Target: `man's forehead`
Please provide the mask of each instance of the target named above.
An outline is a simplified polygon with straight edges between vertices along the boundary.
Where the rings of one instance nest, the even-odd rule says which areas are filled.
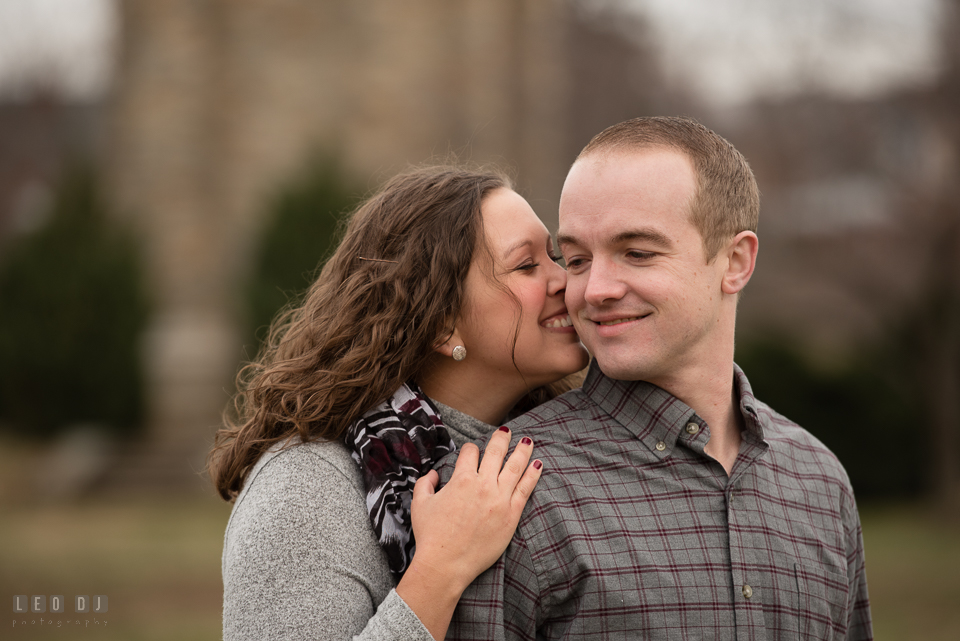
[[[606,154],[595,153],[576,162],[569,173],[561,194],[559,213],[561,228],[568,214],[588,214],[615,208],[633,207],[674,207],[681,203],[686,207],[695,195],[697,182],[693,164],[683,152],[665,148],[649,148],[630,152],[626,151]]]
[[[683,155],[672,150],[656,150],[659,154],[633,155],[629,158],[607,156],[598,160],[588,156],[582,172],[575,174],[577,167],[571,169],[572,178],[561,199],[557,239],[561,248],[572,246],[611,247],[638,241],[667,249],[675,248],[677,239],[695,233],[699,236],[690,216],[690,203],[695,194],[695,182],[692,177],[692,167]]]

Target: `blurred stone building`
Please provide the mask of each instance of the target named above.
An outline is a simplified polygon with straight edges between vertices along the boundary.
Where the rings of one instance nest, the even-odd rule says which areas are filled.
[[[122,28],[118,72],[109,108],[108,181],[112,208],[135,224],[144,238],[155,312],[146,342],[150,442],[117,473],[119,481],[181,482],[200,470],[232,388],[231,378],[241,357],[236,300],[271,193],[317,151],[336,155],[348,172],[371,188],[408,164],[446,158],[452,152],[471,162],[495,162],[515,173],[519,188],[549,227],[555,227],[557,202],[567,166],[590,135],[651,103],[657,84],[655,66],[634,37],[623,39],[610,18],[565,0],[485,0],[329,1],[133,0],[120,3]]]
[[[956,12],[945,29],[946,70],[940,87],[860,102],[817,96],[746,106],[727,121],[689,97],[668,92],[641,24],[586,0],[444,0],[298,2],[293,0],[129,0],[118,4],[122,12],[118,71],[106,116],[105,164],[113,209],[140,229],[146,251],[155,314],[146,340],[150,438],[118,469],[114,484],[200,484],[197,475],[233,388],[232,377],[241,358],[238,302],[271,195],[316,152],[335,155],[347,171],[369,189],[405,166],[455,154],[469,161],[498,163],[515,173],[519,188],[551,229],[555,227],[557,202],[567,167],[584,143],[605,126],[636,115],[679,113],[697,116],[743,151],[755,169],[763,193],[760,268],[741,304],[738,334],[750,337],[770,330],[795,339],[819,358],[843,360],[862,343],[887,335],[909,309],[921,309],[932,274],[949,274],[941,288],[957,292],[956,242],[957,96]],[[956,309],[929,329],[930,387],[941,448],[931,477],[950,494],[960,496],[958,380]],[[938,239],[947,241],[946,250],[930,252]]]

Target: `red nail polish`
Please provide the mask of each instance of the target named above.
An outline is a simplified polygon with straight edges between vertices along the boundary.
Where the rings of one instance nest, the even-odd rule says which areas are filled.
[[[528,437],[524,437],[521,439],[521,443],[525,445],[529,445],[532,444],[532,440]]]
[[[508,432],[509,432],[509,428],[508,428],[505,426],[501,426],[500,428],[499,426],[499,431]]]
[[[538,470],[542,468],[542,462],[539,460],[535,460],[533,464],[533,467]]]

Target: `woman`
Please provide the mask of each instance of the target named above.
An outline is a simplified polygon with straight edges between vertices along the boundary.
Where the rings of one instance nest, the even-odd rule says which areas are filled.
[[[348,639],[442,639],[462,590],[503,552],[513,533],[523,507],[540,474],[539,460],[527,465],[534,444],[524,438],[502,468],[510,431],[496,427],[506,416],[549,398],[561,388],[549,386],[586,366],[587,356],[572,328],[563,300],[567,274],[555,262],[550,236],[531,209],[501,174],[446,167],[415,170],[394,179],[357,209],[338,248],[302,302],[273,326],[264,353],[242,373],[236,420],[218,434],[211,471],[221,496],[235,502],[224,544],[224,639]],[[434,463],[457,446],[461,450],[452,480],[437,493]],[[470,441],[493,432],[482,461]]]

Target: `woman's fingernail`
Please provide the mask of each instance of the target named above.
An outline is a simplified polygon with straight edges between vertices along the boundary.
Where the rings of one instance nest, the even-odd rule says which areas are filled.
[[[535,460],[533,464],[533,467],[539,471],[542,467],[542,462],[539,460]]]
[[[524,437],[521,439],[521,443],[525,445],[530,445],[532,444],[532,440],[528,437]]]
[[[505,426],[501,426],[500,428],[499,426],[499,431],[508,432],[509,432],[509,428],[508,428]]]

